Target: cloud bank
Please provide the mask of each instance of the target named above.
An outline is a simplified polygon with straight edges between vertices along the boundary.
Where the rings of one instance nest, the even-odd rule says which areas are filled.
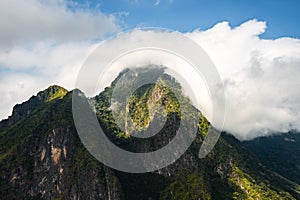
[[[255,137],[271,134],[278,132],[286,132],[293,129],[300,130],[300,40],[291,38],[282,38],[271,40],[262,39],[258,36],[266,31],[266,23],[255,20],[251,20],[232,29],[227,22],[219,23],[212,28],[206,31],[196,30],[186,35],[198,43],[204,48],[215,63],[223,79],[225,88],[226,102],[226,117],[224,129],[241,139],[251,139]]]
[[[114,16],[105,14],[95,10],[89,10],[70,5],[71,1],[55,0],[10,0],[6,1],[0,1],[0,11],[1,15],[0,22],[0,89],[1,93],[0,104],[0,119],[4,119],[11,114],[13,106],[26,100],[33,94],[37,93],[39,90],[47,88],[51,84],[59,84],[69,89],[73,88],[75,78],[79,68],[87,55],[93,47],[96,40],[102,39],[108,34],[115,32],[119,29],[116,20]]]
[[[118,29],[118,26],[116,25],[114,16],[110,15],[106,15],[98,11],[94,11],[83,9],[71,9],[72,5],[66,3],[66,1],[60,0],[14,0],[4,1],[0,1],[0,10],[1,16],[0,20],[1,28],[0,41],[1,47],[7,50],[20,43],[28,43],[33,41],[49,39],[62,42],[77,40],[85,40],[96,39],[103,36],[108,33],[112,33]]]
[[[266,23],[255,20],[250,20],[236,27],[232,27],[226,22],[222,22],[207,30],[196,30],[184,34],[198,43],[208,54],[214,62],[224,82],[226,98],[226,117],[224,129],[240,139],[249,139],[278,132],[284,132],[294,129],[300,130],[300,40],[291,38],[263,39],[259,36],[267,30]],[[8,29],[1,32],[0,37],[1,45],[5,41],[10,41],[9,48],[0,52],[0,90],[2,94],[0,101],[0,118],[5,118],[11,113],[13,105],[24,101],[34,94],[52,84],[58,84],[69,89],[73,89],[77,73],[88,54],[98,45],[90,38],[98,38],[118,29],[112,18],[101,13],[91,14],[81,10],[74,12],[69,11],[64,3],[60,1],[42,3],[36,0],[31,0],[29,4],[33,10],[19,12],[28,12],[26,16],[33,12],[33,17],[28,17],[26,28],[21,23],[22,19],[15,19],[16,27],[11,28],[2,18],[0,24]],[[39,6],[45,6],[46,11],[41,14],[43,20],[34,19],[37,14]],[[49,16],[52,12],[60,16],[61,20],[51,20]],[[75,35],[74,28],[87,25],[86,32],[83,27]],[[27,10],[28,6],[22,1],[18,1]],[[37,25],[44,21],[48,22],[37,28]],[[8,7],[4,10],[2,4],[0,9],[7,13]],[[34,40],[30,45],[24,42]],[[64,25],[69,24],[71,28],[65,28]],[[24,29],[24,34],[19,31]],[[54,38],[56,42],[48,38]],[[205,108],[208,105],[201,105]],[[47,13],[47,9],[52,10]],[[37,6],[36,11],[33,7]]]

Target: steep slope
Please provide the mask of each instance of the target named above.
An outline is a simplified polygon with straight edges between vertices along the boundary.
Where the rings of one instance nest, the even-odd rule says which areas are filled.
[[[143,182],[162,187],[166,186],[163,191],[157,191],[154,187],[151,194],[155,194],[162,199],[267,199],[293,199],[293,197],[285,191],[289,192],[299,199],[298,185],[291,184],[278,176],[261,165],[258,160],[252,157],[239,141],[227,134],[223,134],[212,152],[204,159],[199,159],[197,155],[201,144],[209,126],[207,120],[198,112],[201,116],[201,120],[198,125],[199,131],[196,139],[187,152],[178,160],[173,164],[155,173],[161,175],[161,179],[157,179],[151,172],[144,176],[123,173],[119,176],[122,187],[125,188],[130,185],[129,189],[139,187],[140,193],[135,193],[124,191],[125,195],[129,199],[147,199],[149,191],[149,185],[145,185],[144,189],[140,188]],[[137,124],[148,126],[150,111],[154,96],[159,97],[158,102],[163,103],[166,109],[169,113],[169,116],[163,129],[154,137],[141,140],[133,137],[128,137],[124,132],[120,131],[114,122],[110,108],[110,100],[115,81],[110,88],[106,88],[104,92],[95,97],[98,116],[103,127],[107,129],[108,135],[112,141],[126,149],[138,152],[146,152],[160,148],[168,143],[175,133],[177,128],[174,124],[178,124],[178,118],[170,116],[179,116],[178,103],[169,90],[160,85],[149,85],[146,87],[141,87],[129,100],[129,108],[134,101],[133,109],[129,111]],[[163,69],[157,78],[158,82],[172,82],[180,92],[180,85],[176,84],[176,80],[165,74],[164,75]],[[128,72],[127,76],[138,74],[142,77],[147,77],[149,72],[142,70],[132,70],[132,72]],[[129,87],[127,84],[122,87]],[[160,180],[155,183],[154,180]],[[139,196],[145,194],[147,196]]]
[[[71,104],[72,92],[68,92],[59,86],[52,86],[26,102],[14,108],[13,115],[0,123],[0,191],[3,199],[106,199],[299,199],[299,186],[284,179],[266,168],[244,148],[243,144],[230,135],[222,134],[214,149],[203,159],[198,159],[198,152],[209,126],[209,122],[195,108],[189,111],[198,113],[201,117],[198,127],[197,137],[188,150],[176,162],[165,168],[151,173],[133,174],[113,170],[105,166],[92,157],[82,144],[78,136],[72,119]],[[146,129],[150,126],[152,117],[151,109],[155,101],[163,105],[166,110],[167,121],[162,130],[155,136],[145,139],[134,138],[119,129],[114,120],[110,108],[110,99],[117,80],[125,73],[134,74],[137,78],[149,72],[149,68],[140,71],[126,70],[108,87],[101,93],[91,100],[96,109],[99,122],[112,142],[125,149],[136,152],[146,152],[160,148],[167,144],[175,134],[180,116],[179,106],[177,100],[168,88],[155,84],[143,86],[129,99],[129,112],[135,122]],[[159,81],[163,83],[169,82],[175,86],[177,95],[188,103],[188,99],[181,94],[180,86],[175,79],[165,74],[163,69],[159,68],[156,74]],[[183,107],[184,112],[188,112]]]

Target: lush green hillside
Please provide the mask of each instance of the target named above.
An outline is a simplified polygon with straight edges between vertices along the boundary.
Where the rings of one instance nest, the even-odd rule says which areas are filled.
[[[151,84],[140,88],[129,100],[129,112],[135,122],[146,130],[151,122],[153,101],[159,102],[165,109],[166,123],[158,134],[150,138],[144,139],[138,139],[130,136],[130,129],[127,133],[120,130],[113,119],[110,107],[110,100],[116,81],[115,81],[101,93],[91,100],[96,109],[100,123],[109,138],[116,144],[125,149],[137,152],[145,152],[160,148],[168,143],[176,133],[182,112],[191,113],[191,117],[195,115],[201,116],[199,120],[197,137],[188,150],[174,163],[167,167],[155,172],[140,174],[132,174],[113,170],[100,163],[91,156],[81,143],[72,120],[71,105],[72,92],[67,92],[59,86],[53,86],[33,97],[28,101],[15,107],[13,114],[10,118],[0,123],[0,184],[1,198],[6,199],[123,199],[263,199],[299,199],[299,186],[282,178],[262,165],[258,159],[250,154],[243,144],[230,135],[222,134],[214,149],[203,159],[198,159],[198,152],[204,137],[209,127],[209,123],[201,113],[194,108],[179,105],[176,95],[184,102],[189,103],[188,99],[181,94],[180,86],[175,79],[165,74],[163,68],[158,68],[156,72],[157,79],[161,84]],[[140,71],[126,70],[116,79],[117,81],[123,73],[136,74],[131,77],[141,77],[144,73],[148,73],[150,69],[144,69]],[[171,91],[163,85],[167,82],[173,84],[176,90]],[[124,87],[129,87],[128,83],[124,83]]]

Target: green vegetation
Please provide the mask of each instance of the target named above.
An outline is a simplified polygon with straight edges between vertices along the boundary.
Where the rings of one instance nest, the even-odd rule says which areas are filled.
[[[264,182],[257,181],[254,179],[248,174],[244,172],[239,168],[235,166],[233,170],[233,176],[229,178],[230,183],[235,185],[237,189],[237,191],[233,193],[233,199],[249,199],[253,200],[258,199],[264,200],[275,199],[281,200],[294,199],[289,193],[282,191],[278,192],[274,190],[270,190]]]
[[[145,85],[140,88],[130,97],[128,101],[128,105],[130,116],[134,123],[139,126],[144,127],[148,126],[150,119],[148,104],[148,98],[151,93],[153,90],[153,85],[147,86],[149,85]]]
[[[151,108],[155,103],[163,106],[167,114],[174,113],[181,118],[181,112],[185,112],[188,117],[200,116],[200,120],[198,126],[199,134],[188,152],[192,153],[197,161],[198,167],[195,168],[196,172],[187,172],[183,167],[178,174],[169,178],[161,177],[167,185],[160,195],[160,199],[222,199],[226,196],[226,199],[294,199],[286,190],[283,185],[287,183],[278,177],[275,177],[261,166],[259,166],[259,161],[252,158],[246,149],[242,147],[241,143],[232,137],[223,134],[215,148],[203,161],[197,158],[199,149],[199,145],[207,133],[210,127],[210,123],[202,114],[192,107],[184,106],[190,103],[188,99],[182,95],[180,86],[173,78],[163,73],[158,79],[157,85],[148,85],[140,88],[129,98],[129,112],[134,122],[141,126],[147,127],[151,118]],[[125,134],[121,132],[115,125],[111,113],[102,108],[109,108],[109,100],[113,86],[112,86],[95,98],[97,103],[100,99],[105,101],[99,103],[97,108],[100,121],[108,132],[112,140],[114,140],[114,134],[118,138],[116,144],[127,143],[125,146],[139,145],[143,146],[140,140],[137,144],[135,138],[124,138]],[[165,126],[163,131],[172,132],[174,127]],[[184,102],[183,107],[179,106],[178,98]],[[123,187],[129,183],[123,179],[121,183]],[[148,141],[145,146],[155,144],[154,142]],[[272,185],[272,181],[280,182],[281,184]],[[153,94],[161,97],[158,99],[154,99]],[[205,174],[203,175],[199,169],[205,170]],[[172,85],[172,92],[167,86]],[[130,179],[129,175],[122,175]],[[164,184],[156,182],[159,186]],[[143,180],[147,180],[146,175]],[[121,137],[125,139],[120,141]],[[132,150],[137,148],[128,148]]]
[[[171,179],[173,180],[162,193],[161,199],[166,200],[175,200],[179,199],[184,200],[193,200],[204,199],[208,200],[212,199],[211,195],[209,191],[208,184],[205,182],[202,174],[198,172],[196,173],[190,173],[184,170],[183,169],[180,173]]]
[[[300,199],[299,190],[300,186],[284,178],[269,170],[238,141],[233,137],[223,132],[215,148],[203,159],[198,159],[198,152],[203,140],[211,126],[209,122],[197,109],[192,106],[188,98],[182,94],[181,87],[177,81],[160,68],[153,73],[148,74],[149,69],[138,71],[130,74],[131,81],[123,83],[123,87],[127,87],[140,77],[139,73],[155,76],[158,80],[157,84],[146,85],[138,89],[128,100],[128,111],[134,123],[145,129],[149,128],[154,113],[153,107],[157,105],[164,107],[163,113],[157,113],[167,117],[167,121],[161,131],[151,138],[143,139],[132,137],[119,129],[112,115],[110,100],[117,80],[131,70],[125,70],[114,82],[101,93],[90,100],[95,106],[99,123],[111,141],[120,147],[135,152],[144,152],[153,151],[167,145],[178,129],[178,123],[183,117],[199,119],[199,123],[194,126],[199,129],[196,138],[190,148],[178,160],[168,167],[156,172],[140,174],[133,174],[121,172],[110,169],[97,161],[85,148],[82,144],[74,126],[71,107],[72,99],[72,93],[58,86],[52,86],[32,97],[29,101],[15,107],[14,114],[11,118],[0,123],[0,191],[5,199],[14,199],[18,194],[17,199],[29,198],[30,191],[40,187],[37,178],[46,177],[49,182],[46,188],[51,188],[46,191],[47,195],[52,195],[58,199],[71,199],[70,195],[75,193],[81,198],[91,197],[95,198],[100,196],[107,199],[108,193],[113,200],[115,195],[123,199],[249,199]],[[61,157],[58,165],[52,164],[50,152],[53,145],[57,147],[66,147],[67,151],[66,158]],[[45,159],[41,159],[41,152],[43,148],[47,149]],[[57,187],[52,188],[52,184],[59,184],[60,193],[56,191]],[[277,172],[284,169],[284,165],[278,164]],[[297,176],[290,171],[290,175],[297,181]],[[295,152],[299,150],[299,145],[292,148]],[[38,192],[34,197],[39,198],[43,195]],[[120,113],[121,118],[127,113]],[[294,157],[299,162],[298,156]],[[63,173],[58,167],[62,167]],[[97,195],[92,197],[93,192]],[[296,169],[292,167],[287,169]],[[168,86],[172,86],[171,90]]]
[[[283,133],[283,134],[266,137],[257,138],[253,140],[242,143],[247,146],[253,154],[259,158],[263,164],[272,170],[278,173],[282,176],[300,185],[300,134],[296,132],[290,132],[288,133]]]
[[[208,132],[210,126],[210,122],[202,115],[200,115],[200,121],[198,125],[198,128],[200,132],[203,136],[206,136]]]
[[[48,92],[48,97],[46,98],[46,102],[48,102],[58,98],[61,99],[66,95],[68,91],[65,89],[61,87],[57,86],[50,86],[46,91],[47,94]]]

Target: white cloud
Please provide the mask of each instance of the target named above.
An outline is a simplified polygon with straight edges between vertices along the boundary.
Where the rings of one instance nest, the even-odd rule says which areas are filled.
[[[42,79],[46,77],[35,76],[27,74],[17,73],[5,73],[5,75],[1,76],[0,83],[1,98],[0,101],[0,114],[1,119],[5,118],[9,115],[11,114],[13,106],[17,103],[20,103],[30,98],[33,94],[38,92],[37,88],[46,88],[47,86],[47,82],[46,82]]]
[[[226,97],[226,111],[225,130],[232,133],[240,139],[248,139],[276,132],[283,132],[293,129],[300,130],[300,67],[300,39],[282,38],[272,40],[263,39],[259,37],[266,29],[266,23],[251,20],[237,27],[233,28],[226,22],[219,23],[209,30],[197,30],[185,34],[204,48],[215,63],[224,82]],[[25,45],[13,46],[10,51],[0,52],[0,88],[2,95],[0,102],[0,118],[7,117],[11,112],[13,105],[24,101],[34,94],[52,84],[59,84],[69,89],[73,88],[76,75],[84,59],[95,46],[92,42],[67,42],[61,37],[61,43],[45,41],[41,41]],[[16,38],[23,40],[23,36],[17,34]],[[206,103],[201,109],[207,109]]]
[[[1,16],[0,21],[1,27],[0,40],[1,48],[5,48],[5,50],[10,50],[11,47],[17,44],[23,43],[27,44],[33,41],[49,39],[60,42],[65,41],[95,39],[102,37],[106,34],[116,31],[118,28],[115,22],[115,18],[111,15],[106,15],[98,11],[93,11],[81,9],[69,9],[66,1],[60,0],[4,0],[0,2],[0,10]]]
[[[107,34],[118,31],[118,27],[114,16],[104,14],[99,11],[93,10],[89,10],[76,7],[71,8],[64,0],[5,0],[0,2],[0,14],[1,12],[0,24],[0,89],[2,96],[0,99],[0,119],[6,118],[11,113],[13,105],[26,100],[32,95],[54,83],[62,85],[71,90],[74,86],[74,81],[76,74],[90,49],[93,48],[93,40],[102,39]]]
[[[41,43],[35,45],[29,49],[22,47],[13,48],[9,53],[0,53],[0,66],[10,66],[0,70],[0,89],[2,96],[0,99],[0,119],[6,118],[7,116],[11,114],[13,106],[17,103],[20,103],[26,100],[31,96],[53,84],[57,84],[63,86],[68,89],[73,89],[75,80],[82,63],[88,54],[94,47],[89,43],[65,43],[58,45],[53,45],[50,43]]]
[[[259,37],[266,29],[266,23],[255,20],[250,20],[232,29],[227,22],[218,23],[212,29],[202,31],[198,30],[185,34],[204,48],[215,63],[224,82],[226,101],[226,116],[224,130],[230,132],[240,139],[251,139],[255,137],[271,134],[278,132],[284,132],[294,129],[300,130],[300,104],[298,103],[300,98],[300,40],[290,38],[268,39],[262,39]],[[123,60],[118,62],[116,66],[130,66],[143,63],[173,64],[168,56],[149,54],[145,52],[127,57]],[[210,121],[212,115],[209,102],[206,96],[202,100],[203,105],[198,107],[206,114]],[[147,40],[154,40],[155,34],[151,39],[151,34],[147,34],[142,32],[134,32],[135,37],[130,39],[134,43],[142,39],[147,35]],[[112,48],[121,45],[125,42],[121,39],[111,44]],[[188,69],[180,62],[181,68],[178,72],[182,74]],[[197,81],[192,78],[187,81],[198,87]],[[172,34],[165,34],[165,40],[172,38]],[[210,91],[214,95],[218,93],[215,91]]]
[[[271,40],[262,39],[258,36],[266,30],[266,24],[255,20],[251,20],[235,28],[230,27],[227,22],[219,23],[209,30],[203,31],[197,30],[187,35],[199,43],[208,53],[215,63],[224,81],[226,93],[226,108],[227,116],[225,122],[225,130],[230,132],[241,139],[249,139],[260,136],[278,132],[285,132],[294,129],[300,130],[300,106],[299,102],[300,96],[300,39],[282,38]]]

